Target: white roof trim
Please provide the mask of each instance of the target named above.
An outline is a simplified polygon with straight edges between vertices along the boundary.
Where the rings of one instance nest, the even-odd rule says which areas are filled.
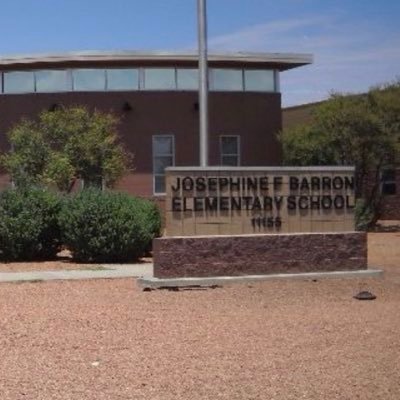
[[[6,66],[16,64],[53,63],[88,61],[152,61],[188,61],[190,62],[197,61],[197,54],[193,52],[186,53],[163,51],[144,52],[128,51],[83,51],[79,52],[60,53],[46,54],[24,55],[0,56],[0,66]],[[287,64],[291,67],[313,63],[313,58],[312,54],[285,53],[258,53],[236,52],[234,53],[210,53],[207,59],[211,62],[266,63]]]

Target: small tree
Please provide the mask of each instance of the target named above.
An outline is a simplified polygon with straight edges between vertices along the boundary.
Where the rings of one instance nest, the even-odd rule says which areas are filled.
[[[44,111],[39,116],[38,121],[30,121],[24,120],[14,127],[8,134],[11,150],[1,156],[1,162],[12,178],[17,187],[30,185],[45,184],[56,185],[59,190],[69,193],[77,179],[82,179],[88,184],[103,182],[109,187],[129,169],[130,156],[118,141],[116,126],[118,121],[115,116],[97,111],[89,112],[85,107],[77,106],[68,108],[59,108],[53,111]]]
[[[353,95],[333,94],[330,99],[316,107],[313,120],[310,124],[286,130],[281,133],[280,138],[283,146],[284,162],[289,165],[354,165],[356,169],[356,196],[363,199],[360,215],[370,214],[370,224],[375,223],[378,217],[381,198],[380,189],[380,179],[382,168],[386,165],[395,163],[399,153],[400,113],[400,82],[374,88],[364,95]]]

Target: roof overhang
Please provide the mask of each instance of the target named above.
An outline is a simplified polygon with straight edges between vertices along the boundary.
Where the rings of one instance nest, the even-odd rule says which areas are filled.
[[[80,64],[129,63],[134,63],[143,64],[148,63],[160,65],[182,64],[183,65],[197,65],[198,55],[195,53],[187,53],[160,51],[146,52],[124,51],[84,51],[79,52],[44,54],[6,56],[0,57],[0,65],[7,68],[24,66],[30,68],[43,65],[54,66],[58,64]],[[209,53],[208,60],[210,65],[240,66],[267,67],[277,69],[282,71],[313,63],[313,56],[309,54],[285,53],[257,53],[235,52],[233,53]]]

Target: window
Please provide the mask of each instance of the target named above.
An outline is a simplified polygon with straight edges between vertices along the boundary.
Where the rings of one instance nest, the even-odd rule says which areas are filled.
[[[144,71],[144,90],[165,90],[172,89],[172,90],[176,89],[175,74],[175,68],[145,68]]]
[[[105,70],[99,69],[77,69],[73,71],[73,91],[105,91]]]
[[[381,180],[381,186],[382,194],[385,195],[394,195],[397,193],[396,182],[396,170],[394,169],[386,169],[382,171]]]
[[[180,90],[198,90],[199,82],[198,69],[190,68],[187,68],[183,69],[177,69],[177,89]]]
[[[210,89],[218,91],[243,91],[243,71],[240,69],[215,69],[210,69]]]
[[[138,90],[139,74],[138,69],[124,69],[107,69],[107,90]]]
[[[221,166],[240,166],[240,137],[236,135],[227,136],[229,135],[220,136],[220,144]]]
[[[180,68],[168,67],[112,67],[108,68],[82,68],[59,70],[9,71],[3,73],[3,89],[0,81],[0,92],[9,93],[53,93],[69,91],[118,91],[141,90],[197,91],[199,86],[199,72],[197,68],[185,67]],[[209,86],[211,91],[238,92],[246,91],[253,92],[279,92],[279,70],[256,69],[209,68]]]
[[[70,79],[69,79],[67,71],[63,70],[41,70],[35,72],[36,84],[36,92],[58,92],[67,91],[71,89]]]
[[[35,90],[34,73],[30,71],[31,72],[25,71],[15,71],[11,72],[4,72],[4,93],[33,93]]]
[[[174,142],[174,135],[154,135],[153,138],[153,144],[152,142],[153,150],[153,189],[155,194],[161,194],[165,193],[165,168],[171,166],[175,165]]]
[[[245,74],[245,91],[269,92],[275,92],[275,86],[274,71],[270,70],[245,70],[244,74]]]

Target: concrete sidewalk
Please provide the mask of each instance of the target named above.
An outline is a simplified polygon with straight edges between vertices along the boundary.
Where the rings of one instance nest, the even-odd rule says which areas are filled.
[[[351,271],[343,271],[311,273],[281,274],[238,276],[227,276],[195,278],[159,279],[153,276],[153,263],[143,263],[141,264],[104,264],[100,266],[105,269],[95,270],[68,270],[46,271],[12,272],[0,272],[0,283],[5,282],[19,282],[61,280],[111,279],[120,278],[139,278],[137,282],[142,289],[153,289],[171,287],[214,286],[236,283],[244,283],[278,279],[313,279],[336,278],[356,278],[379,277],[383,277],[383,270],[378,269],[374,269]]]
[[[69,280],[92,279],[110,279],[115,278],[138,277],[149,278],[153,276],[153,263],[144,263],[142,264],[105,264],[100,266],[105,269],[99,270],[69,270],[47,271],[12,272],[0,272],[0,282],[40,281],[57,280]]]

